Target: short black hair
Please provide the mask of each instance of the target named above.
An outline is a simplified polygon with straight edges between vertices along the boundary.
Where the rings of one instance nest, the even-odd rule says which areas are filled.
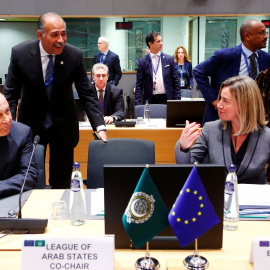
[[[160,36],[160,32],[152,31],[153,32],[149,32],[146,36],[146,43],[147,47],[149,47],[150,49],[149,42],[154,43],[155,39],[155,37]]]

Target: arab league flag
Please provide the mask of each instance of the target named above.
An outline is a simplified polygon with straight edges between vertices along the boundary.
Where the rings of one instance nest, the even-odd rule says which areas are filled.
[[[136,187],[134,192],[124,213],[122,219],[123,224],[126,231],[133,243],[136,248],[139,248],[169,225],[168,218],[168,211],[153,181],[149,173],[149,169],[145,168]]]
[[[184,247],[190,243],[203,234],[219,222],[219,220],[213,208],[202,183],[198,174],[196,165],[194,166],[182,189],[169,214],[169,220],[170,224],[176,235],[182,247]]]

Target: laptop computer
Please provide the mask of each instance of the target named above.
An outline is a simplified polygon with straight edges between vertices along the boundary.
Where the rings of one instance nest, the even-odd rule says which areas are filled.
[[[192,122],[202,123],[203,118],[205,109],[205,100],[203,99],[184,99],[182,100],[168,100],[167,103],[167,118],[166,127],[185,127],[186,120],[189,120],[190,124]]]
[[[143,171],[145,166],[141,165],[104,165],[104,187],[105,209],[105,234],[115,234],[115,247],[121,249],[135,248],[134,247],[125,230],[122,223],[122,217],[132,195]],[[198,172],[211,202],[220,221],[220,222],[213,227],[203,235],[198,238],[198,248],[203,249],[217,249],[222,248],[223,224],[224,191],[225,177],[225,167],[221,165],[198,164]],[[151,165],[149,169],[150,174],[169,212],[174,203],[191,170],[194,165]],[[152,239],[149,243],[149,249],[183,249],[170,226],[169,226],[157,236]],[[194,242],[185,247],[185,249],[194,249]]]

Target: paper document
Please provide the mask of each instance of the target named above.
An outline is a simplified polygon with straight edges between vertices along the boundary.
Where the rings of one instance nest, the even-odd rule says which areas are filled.
[[[252,219],[254,218],[263,220],[264,219],[270,220],[270,201],[269,197],[270,191],[270,185],[266,185],[244,184],[239,184],[238,186],[239,200],[239,215],[241,219]]]
[[[104,215],[105,211],[104,210],[104,188],[98,188],[100,189],[96,189],[96,191],[91,193],[91,215]]]

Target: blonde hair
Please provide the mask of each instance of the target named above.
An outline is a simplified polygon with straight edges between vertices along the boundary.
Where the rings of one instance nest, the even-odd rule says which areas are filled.
[[[265,111],[260,91],[255,81],[249,77],[245,76],[236,76],[228,79],[222,83],[220,89],[218,98],[218,102],[220,101],[222,89],[225,87],[228,87],[233,98],[234,102],[240,121],[240,128],[237,133],[235,133],[236,136],[246,134],[260,129],[267,123],[265,120]],[[227,121],[222,120],[223,126],[224,124],[224,129],[227,129]]]
[[[186,51],[185,47],[181,46],[178,46],[175,51],[174,58],[174,60],[177,64],[178,60],[178,51],[181,47],[183,49],[184,55],[184,62],[191,62],[191,61],[188,56],[187,53],[187,49]]]

